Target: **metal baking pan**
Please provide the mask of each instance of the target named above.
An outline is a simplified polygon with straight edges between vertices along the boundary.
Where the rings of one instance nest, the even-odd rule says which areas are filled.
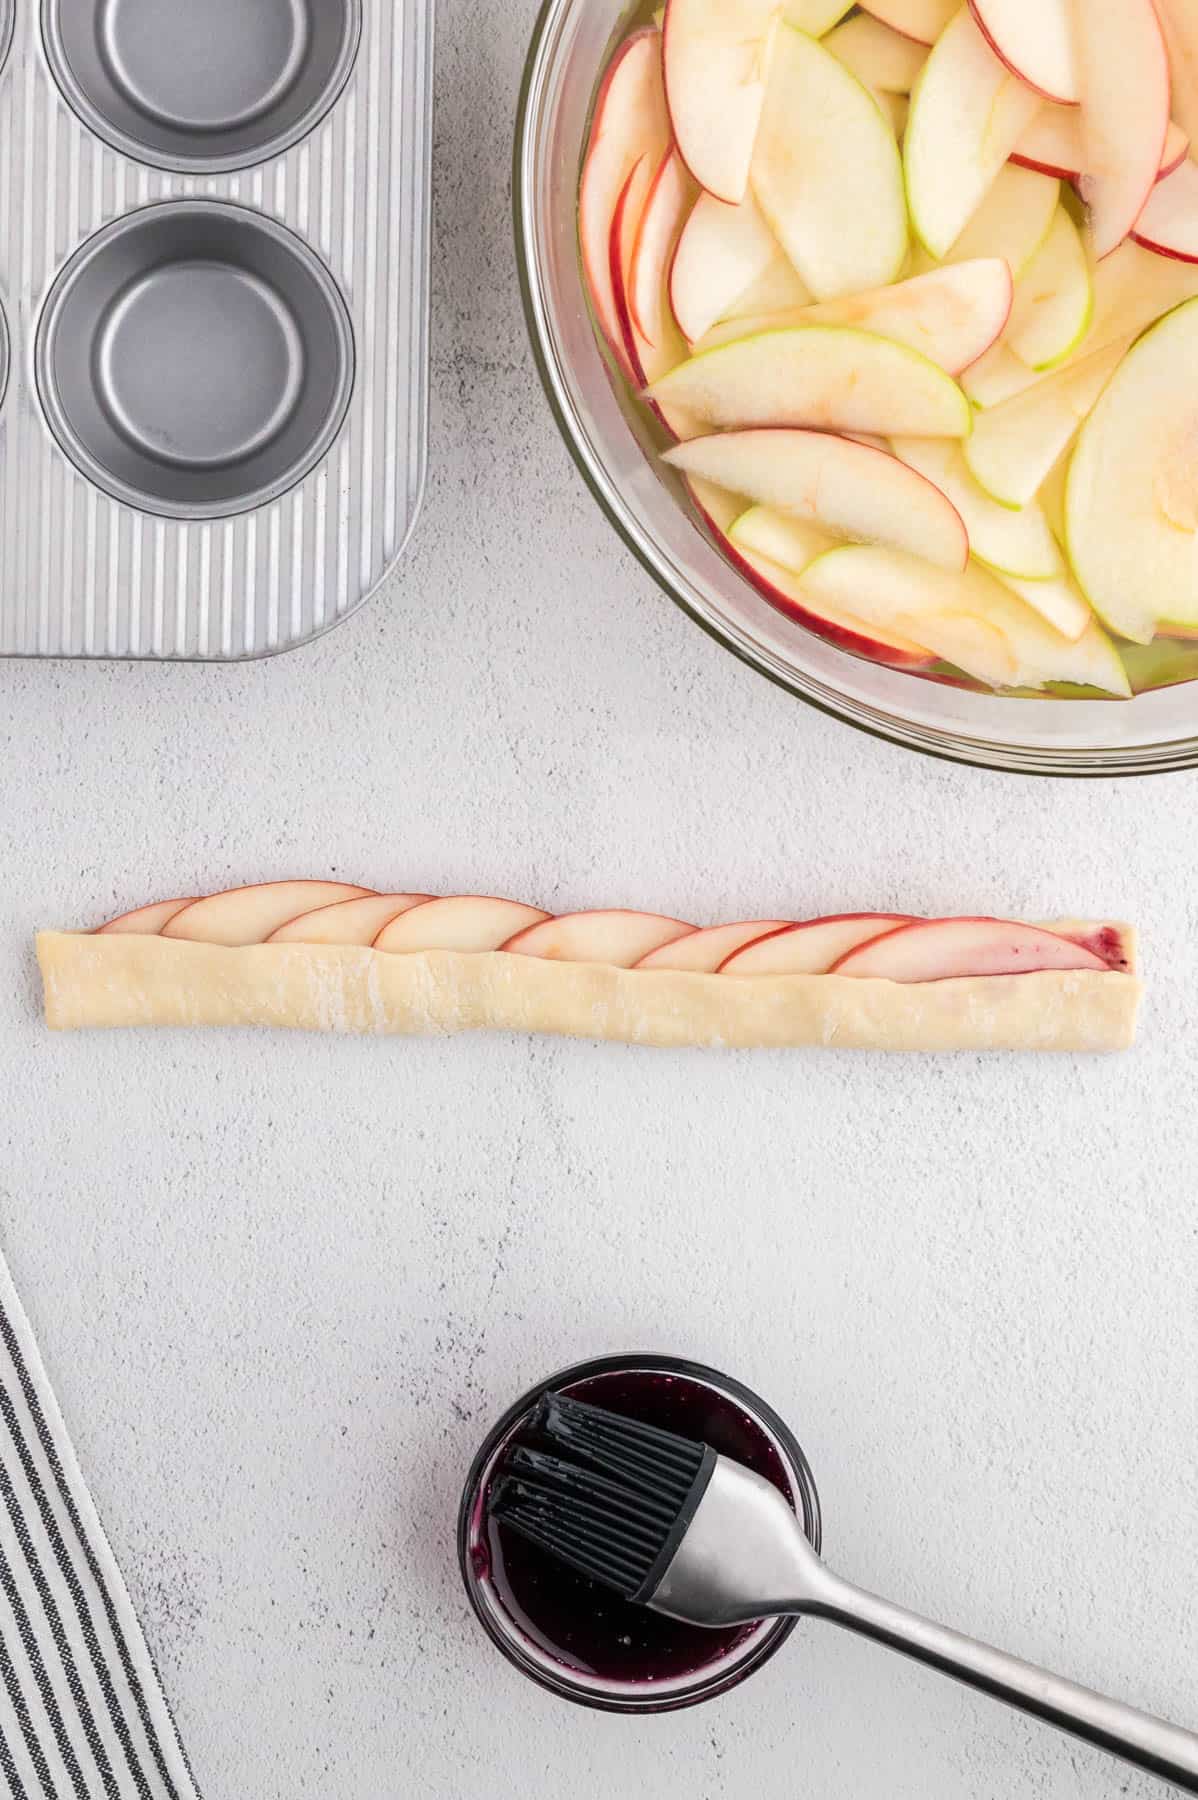
[[[401,554],[419,505],[425,473],[433,0],[0,0],[0,656],[237,660],[293,649],[343,620],[379,586]]]

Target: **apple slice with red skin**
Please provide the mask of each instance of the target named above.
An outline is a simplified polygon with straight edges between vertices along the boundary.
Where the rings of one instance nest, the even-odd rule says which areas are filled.
[[[1132,236],[1137,244],[1159,255],[1183,262],[1198,263],[1198,165],[1187,159],[1172,173],[1155,187],[1137,221]]]
[[[154,903],[127,913],[97,928],[96,935],[125,935],[158,936],[181,911],[195,903],[195,897]]]
[[[721,925],[694,931],[651,952],[635,965],[636,969],[711,974],[718,972],[727,959],[750,942],[772,934],[786,925],[785,920],[760,920]]]
[[[646,158],[645,190],[671,139],[661,70],[661,34],[650,28],[634,33],[617,51],[604,77],[596,103],[579,192],[579,233],[582,261],[596,317],[613,352],[623,367],[627,361],[611,279],[611,226],[617,203],[633,170]]]
[[[705,193],[700,195],[680,234],[668,278],[670,303],[680,330],[691,343],[704,335],[717,321],[725,316],[771,265],[780,250],[751,193],[739,205],[731,205]]]
[[[534,907],[506,899],[487,896],[455,896],[429,900],[402,913],[381,929],[372,946],[378,951],[393,953],[414,953],[432,951],[482,953],[500,950],[513,935],[551,919],[551,915]]]
[[[654,175],[636,231],[625,284],[630,318],[641,338],[652,347],[660,346],[666,329],[666,313],[669,303],[667,280],[680,235],[696,201],[696,186],[673,146],[665,154]]]
[[[1085,157],[1081,112],[1075,107],[1045,105],[1024,132],[1010,158],[1011,162],[1019,166],[1073,183],[1079,182],[1084,171]],[[1190,148],[1189,135],[1178,125],[1170,120],[1157,181],[1163,180],[1185,160]]]
[[[984,976],[1014,975],[1050,971],[1110,972],[1110,966],[1103,957],[1073,940],[1036,926],[982,917],[921,921],[905,925],[846,954],[829,972],[840,976],[911,983]]]
[[[867,623],[850,612],[828,604],[804,590],[801,574],[728,538],[721,544],[731,561],[777,610],[836,648],[892,668],[909,670],[929,668],[941,658],[914,640],[877,624]]]
[[[1171,93],[1169,65],[1162,30],[1151,0],[1089,0],[1075,7],[1077,58],[1082,102],[1085,169],[1078,188],[1089,210],[1091,247],[1097,261],[1110,254],[1133,230],[1158,178],[1168,132]]]
[[[375,890],[343,883],[317,880],[299,880],[263,884],[233,889],[197,900],[177,913],[160,933],[166,938],[230,947],[246,947],[263,943],[282,925],[304,913],[344,900],[368,896]]]
[[[575,913],[548,919],[516,934],[501,946],[504,952],[549,960],[632,968],[655,950],[691,934],[696,928],[679,920],[641,912],[614,909]]]
[[[342,901],[301,914],[278,928],[266,941],[276,943],[370,947],[385,926],[404,913],[429,901],[433,897],[426,894],[369,894],[356,898]]]
[[[975,21],[996,55],[1015,75],[1049,101],[1076,106],[1082,98],[1073,42],[1072,0],[969,0]]]
[[[720,969],[719,973],[739,976],[818,975],[826,973],[850,952],[901,925],[911,923],[910,915],[874,914],[831,915],[790,925],[730,956]]]
[[[887,453],[830,433],[780,429],[759,429],[700,438],[665,453],[667,463],[847,538],[891,545],[946,569],[962,571],[968,562],[969,540],[958,511],[935,484]]]
[[[765,95],[771,45],[779,11],[778,0],[667,0],[663,29],[663,70],[669,117],[679,153],[698,185],[726,202],[737,205],[745,196]]]
[[[927,46],[934,44],[960,7],[961,0],[861,0],[862,10],[914,41]]]
[[[629,204],[638,204],[643,162],[630,173],[613,215],[610,243],[612,287],[617,316],[620,321],[624,363],[634,387],[643,391],[687,359],[687,347],[672,317],[662,273],[662,290],[658,312],[659,334],[657,343],[650,343],[640,332],[632,316],[627,281],[630,258],[626,220]],[[679,442],[701,435],[706,427],[679,406],[649,398],[648,405],[670,435]]]

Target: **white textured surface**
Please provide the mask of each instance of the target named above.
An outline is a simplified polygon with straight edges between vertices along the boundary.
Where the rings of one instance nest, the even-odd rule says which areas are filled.
[[[508,127],[533,0],[442,7],[432,485],[412,554],[390,592],[320,645],[278,662],[232,669],[1,664],[0,1231],[209,1800],[665,1796],[840,1800],[1149,1800],[1157,1786],[897,1660],[812,1625],[756,1680],[705,1710],[639,1723],[576,1712],[528,1687],[484,1645],[460,1594],[451,1536],[457,1486],[480,1433],[520,1386],[571,1357],[627,1345],[677,1349],[721,1364],[761,1388],[797,1426],[822,1487],[829,1554],[845,1573],[1194,1725],[1198,1630],[1198,1116],[1193,1102],[1198,776],[1095,786],[1002,779],[920,761],[819,719],[734,663],[661,599],[619,549],[574,474],[535,382],[518,312],[507,217]],[[326,870],[378,883],[510,890],[560,908],[608,901],[714,916],[862,905],[1129,913],[1141,920],[1153,984],[1138,1053],[1110,1061],[881,1061],[848,1057],[651,1055],[585,1045],[496,1040],[390,1043],[229,1036],[51,1040],[39,1026],[30,937],[177,888]]]

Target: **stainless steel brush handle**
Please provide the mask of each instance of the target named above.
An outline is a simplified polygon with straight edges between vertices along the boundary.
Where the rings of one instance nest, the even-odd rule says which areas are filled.
[[[816,1593],[800,1607],[804,1614],[823,1617],[913,1658],[1090,1743],[1189,1792],[1198,1795],[1198,1735],[939,1625],[823,1571]]]
[[[822,1617],[909,1656],[1198,1795],[1198,1735],[987,1646],[845,1582],[825,1567],[777,1489],[750,1470],[719,1456],[707,1486],[668,1565],[647,1602],[654,1609],[699,1625],[715,1626],[785,1613]]]

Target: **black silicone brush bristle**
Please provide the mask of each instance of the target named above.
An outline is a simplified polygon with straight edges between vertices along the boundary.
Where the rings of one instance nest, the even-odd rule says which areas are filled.
[[[545,1395],[528,1425],[531,1433],[565,1453],[564,1457],[520,1445],[511,1452],[487,1502],[491,1515],[562,1562],[637,1602],[651,1599],[705,1491],[716,1455],[705,1445],[563,1396]]]

